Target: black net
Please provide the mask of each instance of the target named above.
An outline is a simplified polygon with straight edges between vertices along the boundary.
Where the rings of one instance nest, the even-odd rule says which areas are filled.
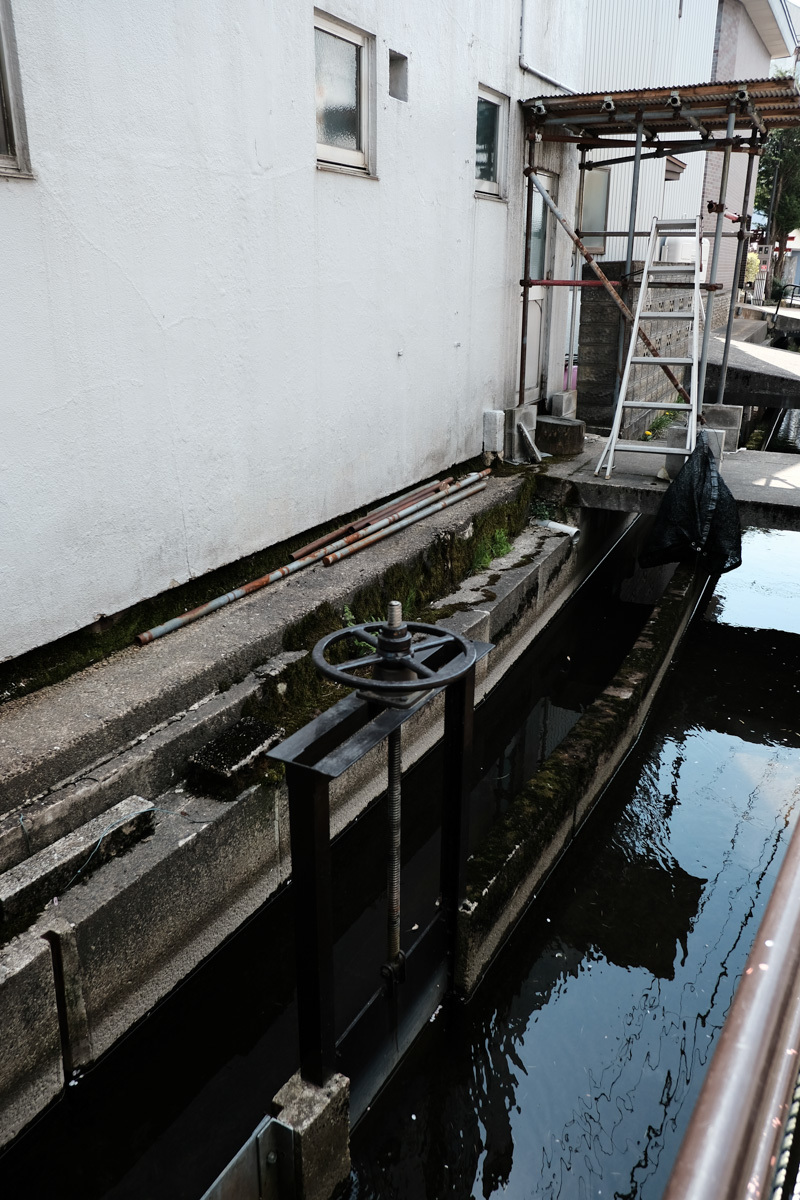
[[[674,562],[692,565],[700,561],[710,573],[723,573],[741,566],[741,526],[736,502],[720,475],[705,432],[701,430],[694,450],[664,495],[650,535],[639,557],[640,566],[648,567]]]

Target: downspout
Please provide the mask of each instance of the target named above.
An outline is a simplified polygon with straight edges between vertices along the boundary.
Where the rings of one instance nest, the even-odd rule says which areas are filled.
[[[750,217],[748,213],[752,178],[756,155],[750,154],[748,158],[742,208],[740,217],[737,249],[731,295],[731,302],[729,308],[723,356],[716,399],[716,404],[723,404],[728,366],[733,323],[736,307],[734,292],[738,290],[738,285],[745,246],[749,244]]]
[[[735,109],[731,108],[729,112],[726,131],[726,143],[724,151],[718,203],[712,209],[717,216],[711,265],[708,283],[712,286],[716,281],[721,243],[721,236],[727,190],[732,141],[735,129]],[[713,301],[714,293],[709,289],[704,328],[697,398],[697,411],[702,414],[709,343],[712,323]]]
[[[641,118],[637,122],[636,143],[634,159],[626,253],[624,281],[626,299],[631,300],[631,279],[636,222],[643,135],[643,122]],[[621,319],[619,323],[617,358],[617,365],[614,392],[614,409],[618,402],[621,384],[624,354],[625,324]],[[643,280],[641,286],[645,286]]]
[[[566,382],[566,391],[572,391],[572,376],[574,357],[574,342],[578,293],[578,288],[572,288],[570,295],[569,339],[568,348]],[[582,147],[580,151],[579,182],[576,206],[576,230],[579,230],[582,220],[585,174],[586,149]],[[581,269],[580,258],[577,248],[573,246],[572,276],[574,281],[578,281]]]
[[[519,60],[519,67],[523,72],[533,75],[551,85],[560,89],[567,94],[575,94],[573,89],[568,88],[564,84],[530,65],[526,62],[524,56],[526,13],[528,0],[522,0],[521,6]]]
[[[518,406],[524,405],[527,361],[527,342],[529,295],[529,290],[532,232],[532,216],[534,189],[533,178],[534,141],[528,140],[528,164],[529,168],[527,184],[524,264],[522,284],[523,288],[522,307],[519,387]]]

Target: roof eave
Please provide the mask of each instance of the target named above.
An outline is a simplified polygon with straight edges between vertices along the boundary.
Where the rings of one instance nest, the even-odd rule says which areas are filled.
[[[793,54],[797,44],[795,31],[784,0],[741,0],[771,57],[778,58],[789,56]]]

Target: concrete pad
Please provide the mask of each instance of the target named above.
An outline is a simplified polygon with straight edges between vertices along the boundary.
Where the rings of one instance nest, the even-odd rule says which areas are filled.
[[[75,1066],[96,1059],[204,958],[275,890],[280,877],[274,794],[255,787],[233,804],[175,794],[160,799],[155,835],[131,849],[123,858],[106,864],[92,877],[91,886],[72,888],[34,929],[70,954],[64,938],[65,921],[74,936],[75,968],[80,978],[64,981],[85,1008],[86,1047],[68,1046]]]
[[[29,920],[71,884],[87,878],[104,863],[143,838],[154,830],[154,809],[152,803],[134,795],[116,805],[79,829],[54,843],[0,876],[0,937],[10,927],[19,927],[20,921]]]
[[[420,557],[438,540],[467,529],[475,516],[514,497],[521,485],[519,477],[489,479],[485,491],[433,515],[329,569],[317,565],[274,584],[145,647],[132,646],[61,683],[0,706],[0,813],[40,796],[71,776],[90,773],[91,765],[107,761],[110,748],[124,748],[192,706],[241,682],[258,666],[283,650],[283,638],[292,625],[325,602],[341,611],[363,587],[378,582],[392,566]]]
[[[646,453],[624,453],[616,458],[611,478],[593,474],[606,440],[598,437],[587,445],[582,454],[571,460],[547,462],[536,469],[539,476],[539,495],[555,501],[584,508],[656,514],[668,484],[655,476],[661,462],[658,455]],[[758,528],[800,530],[800,456],[740,450],[725,459],[722,475],[738,504],[742,525]]]
[[[349,1133],[349,1080],[341,1074],[333,1074],[321,1088],[302,1079],[298,1072],[275,1096],[272,1103],[272,1113],[293,1130],[293,1191],[289,1192],[297,1200],[329,1200],[337,1185],[347,1178],[350,1172]]]
[[[0,1059],[0,1146],[8,1143],[62,1090],[64,1079],[62,1065],[61,1046],[52,961],[49,945],[39,937],[26,934],[14,939],[0,950]]]

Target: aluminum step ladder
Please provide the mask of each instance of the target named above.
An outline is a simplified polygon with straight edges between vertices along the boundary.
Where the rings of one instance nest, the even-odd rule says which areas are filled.
[[[625,366],[611,432],[595,471],[598,475],[604,466],[606,477],[610,477],[616,453],[625,452],[685,455],[695,448],[698,407],[698,375],[700,336],[701,222],[699,217],[693,220],[653,220]],[[687,413],[686,443],[684,448],[638,441],[620,441],[619,434],[624,412],[633,408]],[[658,403],[626,399],[633,366],[644,365],[660,371],[659,363],[668,366],[690,366],[689,403],[676,401]],[[691,356],[661,356],[637,354],[640,323],[653,321],[691,321]],[[678,311],[648,311],[646,305],[650,291],[664,285],[665,275],[686,277],[687,286],[691,284],[693,291],[692,308]],[[690,236],[694,238],[694,261],[690,263],[671,263],[654,261],[659,239],[664,236]]]

